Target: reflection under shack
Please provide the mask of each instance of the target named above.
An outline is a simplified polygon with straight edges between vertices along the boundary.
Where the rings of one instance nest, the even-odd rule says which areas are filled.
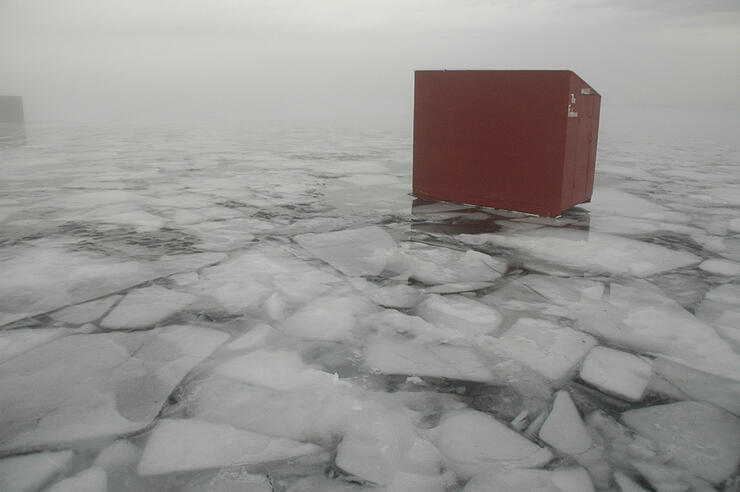
[[[565,211],[560,217],[554,218],[537,217],[529,214],[456,203],[415,199],[412,203],[412,230],[425,233],[449,235],[494,233],[503,230],[510,231],[514,229],[528,229],[528,225],[539,226],[564,227],[573,230],[583,231],[584,235],[583,239],[587,239],[590,225],[590,215],[588,211],[582,208],[574,207]]]
[[[10,147],[24,145],[26,141],[25,122],[22,97],[18,96],[0,96],[0,147]]]

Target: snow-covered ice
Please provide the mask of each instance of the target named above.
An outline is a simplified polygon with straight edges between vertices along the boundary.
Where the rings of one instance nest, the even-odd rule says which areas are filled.
[[[662,141],[619,124],[604,111],[593,200],[552,219],[458,204],[414,200],[411,196],[411,135],[406,132],[380,132],[314,127],[271,130],[231,126],[65,127],[29,122],[26,145],[2,149],[0,201],[0,489],[217,491],[298,492],[467,492],[498,491],[735,490],[740,456],[740,236],[737,132]]]

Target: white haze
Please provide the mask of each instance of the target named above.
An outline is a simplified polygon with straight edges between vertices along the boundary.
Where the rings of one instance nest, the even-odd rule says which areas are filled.
[[[28,120],[127,121],[186,119],[190,120],[315,121],[376,122],[410,126],[414,69],[573,69],[604,95],[604,107],[623,105],[666,105],[692,108],[740,108],[739,76],[740,10],[737,1],[678,2],[658,1],[514,1],[382,0],[300,2],[295,0],[195,1],[0,0],[0,94],[23,95]]]

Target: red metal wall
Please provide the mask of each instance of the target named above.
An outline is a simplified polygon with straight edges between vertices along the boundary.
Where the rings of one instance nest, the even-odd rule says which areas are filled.
[[[595,156],[595,138],[591,133],[594,121],[598,124],[598,103],[594,120],[593,107],[598,95],[589,87],[593,94],[588,104],[584,102],[583,111],[589,114],[589,118],[567,117],[572,85],[580,92],[582,81],[570,71],[418,71],[415,76],[413,192],[417,197],[466,203],[528,212],[546,216],[559,215],[565,208],[589,199],[593,180],[593,164],[589,164]],[[593,148],[585,148],[590,139]],[[583,98],[576,97],[577,104]]]

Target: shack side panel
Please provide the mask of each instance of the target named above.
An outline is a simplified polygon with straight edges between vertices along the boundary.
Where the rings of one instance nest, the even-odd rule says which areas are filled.
[[[567,135],[564,165],[564,173],[561,208],[564,210],[577,204],[590,200],[592,194],[595,169],[596,151],[600,104],[600,95],[575,74],[571,74],[569,86],[567,116]]]
[[[23,101],[21,96],[6,96],[0,95],[0,123],[10,123],[17,124],[24,123]]]
[[[567,94],[569,71],[423,71],[416,73],[415,88],[413,177],[413,192],[418,197],[466,203],[554,216],[561,212],[562,168],[566,137],[566,122],[563,116],[563,100]]]

